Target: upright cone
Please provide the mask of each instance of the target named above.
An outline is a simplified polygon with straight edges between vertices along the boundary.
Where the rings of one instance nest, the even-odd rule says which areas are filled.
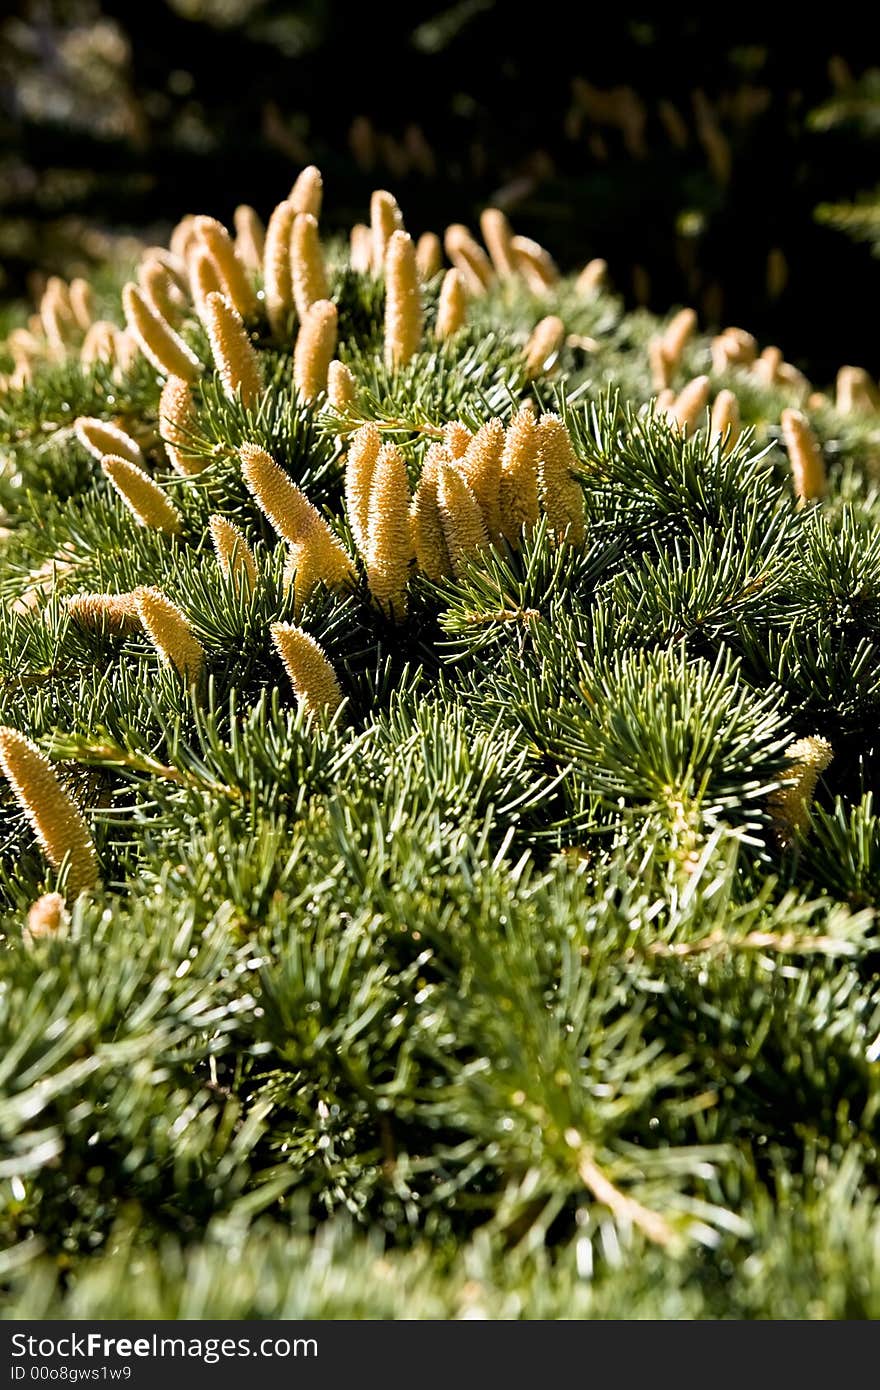
[[[270,627],[272,639],[290,678],[299,709],[305,716],[328,717],[337,710],[342,700],[342,693],[334,671],[319,643],[301,628],[291,624],[277,623]]]
[[[423,320],[420,284],[414,246],[407,232],[398,230],[393,233],[388,242],[385,265],[386,306],[385,311],[385,359],[387,367],[398,368],[406,364],[417,352],[421,341]]]
[[[412,539],[409,516],[410,498],[406,469],[398,449],[392,444],[381,447],[374,467],[370,487],[365,558],[368,584],[372,595],[386,614],[399,621],[405,616],[407,607],[407,584],[410,561],[412,557]]]
[[[95,886],[98,879],[97,855],[91,835],[82,815],[67,792],[62,788],[50,763],[30,740],[15,729],[3,726],[0,730],[0,766],[9,781],[18,804],[33,829],[41,849],[52,868],[58,870],[68,856],[67,892],[72,897]]]

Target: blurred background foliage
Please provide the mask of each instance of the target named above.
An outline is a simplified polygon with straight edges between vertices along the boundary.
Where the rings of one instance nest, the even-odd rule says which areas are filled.
[[[323,223],[332,231],[365,216],[371,188],[384,185],[396,192],[412,232],[474,219],[488,201],[505,207],[519,230],[543,240],[566,270],[596,255],[607,258],[613,283],[631,305],[694,304],[707,328],[733,321],[779,346],[815,379],[828,380],[843,360],[880,371],[880,348],[873,315],[880,273],[869,243],[880,241],[880,192],[875,192],[880,83],[870,7],[849,7],[843,20],[796,21],[784,8],[717,13],[712,7],[660,18],[545,1],[530,11],[498,0],[377,6],[318,0],[297,4],[260,0],[14,0],[0,28],[0,298],[32,293],[42,274],[84,272],[115,249],[126,255],[129,235],[156,241],[185,211],[207,211],[229,220],[236,204],[249,201],[265,217],[307,161],[320,164],[328,192]]]

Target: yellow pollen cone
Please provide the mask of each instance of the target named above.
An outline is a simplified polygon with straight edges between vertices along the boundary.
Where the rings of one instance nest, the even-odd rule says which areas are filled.
[[[410,563],[413,551],[409,512],[410,495],[406,469],[396,445],[390,444],[380,448],[373,470],[370,488],[365,557],[368,584],[373,597],[385,613],[399,621],[405,616],[407,604],[406,590]]]
[[[102,469],[118,494],[140,525],[175,535],[181,530],[182,520],[180,513],[161,488],[142,469],[120,457],[109,455],[102,459]]]
[[[133,592],[141,622],[164,664],[172,667],[191,684],[197,682],[204,667],[205,653],[183,612],[160,590],[150,587],[140,587]]]
[[[225,394],[232,400],[238,395],[245,406],[253,407],[258,403],[263,391],[259,361],[254,347],[249,338],[241,317],[232,304],[224,295],[214,292],[208,295],[205,304],[204,321],[214,361],[222,382]]]
[[[250,592],[256,587],[257,577],[256,565],[253,554],[244,535],[238,526],[216,513],[209,518],[209,529],[221,571],[227,577],[243,576],[246,582],[246,587]]]
[[[338,709],[342,699],[342,693],[334,671],[325,653],[318,642],[302,629],[291,624],[277,623],[270,626],[271,637],[290,678],[299,709],[306,716],[329,717]]]
[[[582,488],[574,476],[577,464],[569,432],[559,415],[549,414],[542,417],[537,427],[539,458],[539,486],[542,504],[550,529],[559,539],[578,546],[583,544],[585,537],[584,500]]]
[[[139,287],[129,282],[123,287],[122,297],[127,329],[143,353],[155,368],[164,375],[174,375],[191,382],[197,379],[201,371],[200,361],[180,336],[176,334],[169,324],[150,307]]]
[[[93,840],[83,816],[69,795],[62,787],[50,763],[31,741],[15,729],[3,726],[0,730],[0,766],[8,779],[18,804],[32,828],[42,851],[51,867],[57,870],[68,856],[67,892],[72,897],[96,885],[98,878],[97,856]]]

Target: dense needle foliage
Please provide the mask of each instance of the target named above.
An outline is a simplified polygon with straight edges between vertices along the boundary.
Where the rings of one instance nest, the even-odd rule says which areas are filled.
[[[698,332],[668,367],[674,393],[698,376],[737,395],[744,431],[731,448],[700,410],[690,434],[656,408],[648,346],[664,325],[575,280],[500,278],[468,302],[466,325],[440,343],[433,336],[442,272],[424,284],[422,347],[403,364],[385,365],[382,276],[349,268],[347,247],[329,246],[329,289],[355,396],[337,409],[293,386],[294,317],[273,344],[259,303],[249,322],[264,391],[247,405],[217,370],[196,312],[184,307],[178,329],[204,365],[184,446],[201,472],[172,472],[158,429],[162,375],[146,359],[34,362],[0,394],[4,536],[0,553],[0,724],[26,734],[48,757],[95,839],[101,882],[73,898],[70,860],[51,869],[8,781],[0,781],[0,1119],[3,1306],[9,1316],[878,1316],[880,1015],[872,909],[880,893],[880,814],[875,810],[880,702],[880,414],[812,393],[807,407],[828,474],[824,499],[799,498],[779,420],[811,390],[794,375],[722,358]],[[411,566],[404,611],[375,597],[396,556],[360,558],[344,498],[345,453],[364,421],[397,447],[412,489],[448,422],[512,424],[524,399],[567,422],[584,509],[584,543],[569,543],[543,516],[523,534],[466,550],[439,579]],[[242,474],[241,444],[264,448],[322,515],[352,560],[352,581],[295,593],[286,548]],[[139,524],[73,426],[83,416],[112,422],[130,437],[181,520],[175,533]],[[72,595],[137,593],[157,589],[177,606],[204,658],[197,680],[162,659],[142,608],[121,632],[75,620]],[[273,624],[295,624],[321,644],[344,701],[325,717],[297,702]],[[255,559],[255,584],[215,557],[208,519],[219,516],[239,527]],[[565,339],[528,379],[526,345],[539,319],[560,317]],[[833,749],[810,806],[802,743]],[[55,889],[67,898],[47,929],[27,929],[31,904]],[[122,324],[117,284],[94,312]]]

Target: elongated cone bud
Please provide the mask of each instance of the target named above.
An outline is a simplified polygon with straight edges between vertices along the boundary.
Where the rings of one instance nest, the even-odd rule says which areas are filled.
[[[337,342],[338,320],[336,306],[326,298],[311,305],[304,317],[295,343],[293,369],[294,381],[304,400],[311,401],[326,389],[330,361],[334,358]]]
[[[418,350],[421,341],[423,321],[420,285],[413,242],[406,232],[398,230],[393,233],[388,242],[385,265],[385,278],[386,296],[384,341],[386,366],[397,369],[406,364]]]
[[[665,388],[658,393],[654,402],[653,413],[657,416],[665,416],[671,419],[671,411],[675,404],[676,394],[671,388]]]
[[[668,358],[662,336],[655,336],[649,340],[648,351],[652,388],[656,391],[665,390],[670,384],[672,373],[671,363]]]
[[[747,366],[755,362],[757,357],[757,343],[753,336],[742,329],[735,327],[728,327],[712,341],[711,348],[713,369],[719,372],[725,370],[730,366]]]
[[[500,420],[494,418],[484,423],[470,442],[459,465],[462,475],[468,484],[480,507],[490,540],[497,541],[502,535],[500,504],[500,481],[505,438],[504,426]]]
[[[833,749],[825,739],[819,736],[808,736],[791,744],[785,752],[791,764],[788,775],[791,780],[789,785],[778,789],[771,797],[771,812],[777,824],[777,830],[784,843],[790,841],[795,832],[804,830],[808,826],[810,809],[818,779],[832,761]]]
[[[375,424],[367,423],[359,428],[352,437],[346,462],[345,477],[345,494],[346,510],[353,537],[361,555],[366,555],[370,496],[374,471],[381,447],[381,435]]]
[[[487,529],[477,500],[458,468],[451,462],[439,464],[437,490],[438,510],[449,556],[453,571],[456,575],[460,573],[465,563],[489,543]]]
[[[193,303],[199,318],[204,322],[208,295],[212,293],[224,293],[226,288],[215,260],[200,241],[196,241],[188,259],[189,281]]]
[[[298,544],[292,544],[289,548],[283,576],[285,593],[292,586],[294,594],[294,611],[298,616],[304,603],[319,584],[338,591],[352,586],[356,578],[351,562],[344,549],[329,532],[331,539],[328,545],[322,535],[313,535]]]
[[[507,428],[503,453],[500,486],[500,506],[503,533],[511,545],[518,546],[524,527],[527,534],[537,522],[539,513],[538,474],[538,437],[536,421],[532,409],[526,406],[519,410]]]
[[[352,581],[354,573],[350,559],[320,514],[269,455],[255,444],[243,444],[240,449],[243,475],[251,492],[276,531],[291,544],[288,578],[293,577],[296,605],[300,605],[318,582],[338,589]]]
[[[157,259],[145,258],[138,267],[138,281],[151,310],[171,324],[179,319],[183,301],[182,297],[165,265]]]
[[[116,364],[113,373],[113,379],[116,384],[122,382],[136,360],[140,351],[138,343],[131,333],[125,330],[119,330],[116,334],[114,347]]]
[[[552,315],[544,318],[536,325],[524,349],[526,371],[530,380],[552,369],[565,340],[565,326],[558,316]]]
[[[227,396],[233,400],[238,394],[244,406],[256,406],[262,393],[262,382],[257,354],[247,334],[241,317],[225,296],[216,292],[208,295],[205,306],[205,325],[213,357]]]
[[[10,381],[10,388],[17,389],[31,380],[33,365],[42,357],[43,349],[42,342],[26,329],[18,329],[11,332],[5,345],[13,357],[14,374]]]
[[[778,384],[783,386],[796,393],[799,398],[798,404],[804,404],[810,393],[810,384],[806,377],[793,364],[783,361],[778,367],[776,380]]]
[[[466,425],[460,421],[449,421],[443,428],[444,445],[449,456],[453,460],[463,459],[473,439],[473,435]]]
[[[184,301],[189,293],[188,272],[186,262],[166,248],[158,246],[149,247],[143,252],[142,261],[155,260],[160,262],[168,273],[176,289]]]
[[[699,424],[708,404],[710,389],[710,381],[708,376],[702,375],[692,379],[682,390],[677,397],[671,410],[671,416],[685,435],[690,435]]]
[[[256,444],[246,443],[239,448],[243,475],[250,491],[277,533],[288,542],[300,542],[317,526],[326,526],[319,514],[301,491],[268,453]]]
[[[220,568],[225,577],[243,576],[248,592],[256,588],[257,576],[256,565],[253,554],[241,529],[220,515],[213,515],[209,520],[209,528]]]
[[[388,444],[380,449],[373,471],[369,500],[365,560],[368,584],[373,597],[386,614],[399,621],[405,616],[407,604],[406,588],[410,562],[413,552],[409,514],[410,495],[406,469],[396,445]]]
[[[541,294],[556,284],[559,278],[558,268],[546,249],[533,239],[517,235],[511,238],[511,252],[516,268],[534,294]]]
[[[122,330],[116,333],[115,344],[115,353],[116,365],[113,372],[113,381],[118,384],[122,382],[139,355],[139,348],[137,342],[129,332]]]
[[[42,353],[45,345],[43,340],[41,327],[36,332],[25,328],[16,328],[11,331],[6,342],[7,349],[16,356],[22,355],[33,358],[39,357]]]
[[[580,272],[575,283],[575,288],[578,294],[585,298],[591,298],[604,288],[607,281],[608,268],[607,261],[601,258],[594,258],[587,263]]]
[[[539,458],[539,490],[548,525],[557,538],[577,546],[583,545],[585,537],[584,500],[582,488],[574,476],[577,462],[569,433],[562,419],[553,413],[541,417],[537,427]]]
[[[425,456],[421,477],[414,496],[410,511],[411,530],[417,565],[420,571],[430,580],[436,581],[451,575],[452,568],[440,514],[438,500],[438,485],[440,465],[449,462],[449,455],[442,445],[434,444],[428,450]]]
[[[361,273],[367,273],[372,269],[373,241],[371,229],[364,224],[358,223],[352,227],[350,235],[350,264],[352,270]]]
[[[76,321],[70,301],[70,289],[68,284],[62,277],[53,275],[48,278],[43,297],[55,298],[58,312],[67,334],[76,329]]]
[[[87,630],[107,635],[120,636],[130,634],[140,629],[140,620],[133,594],[82,593],[70,596],[66,601],[66,609],[76,623]]]
[[[297,213],[309,214],[318,220],[321,212],[323,192],[323,180],[319,169],[312,164],[302,170],[295,181],[289,197]]]
[[[93,298],[91,286],[85,279],[78,277],[71,281],[69,289],[69,303],[77,327],[83,333],[87,332],[93,322]]]
[[[30,946],[35,942],[42,939],[49,939],[63,935],[69,923],[69,917],[63,896],[57,892],[45,893],[33,903],[28,911],[27,922],[23,932],[23,941],[26,946]]]
[[[265,243],[265,229],[259,216],[251,205],[243,204],[236,207],[233,220],[236,233],[235,240],[235,252],[242,265],[251,276],[262,272]]]
[[[494,280],[495,274],[491,262],[483,249],[464,224],[450,224],[444,235],[444,248],[449,259],[462,275],[470,292],[477,296],[483,295]]]
[[[818,441],[805,415],[795,409],[786,409],[782,411],[781,421],[783,438],[789,455],[793,487],[796,496],[804,501],[818,500],[824,496],[826,488],[825,462]]]
[[[480,215],[481,231],[495,270],[502,279],[508,279],[517,275],[512,246],[512,231],[506,215],[498,208],[488,207]]]
[[[275,623],[270,628],[272,639],[290,678],[298,706],[304,716],[331,716],[342,702],[342,693],[334,671],[321,646],[310,634],[291,624]]]
[[[880,395],[868,373],[863,369],[850,366],[840,367],[836,381],[836,394],[835,407],[840,414],[870,412],[877,409],[880,404]]]
[[[169,244],[171,253],[185,263],[187,259],[188,250],[195,235],[194,228],[195,216],[187,213],[176,225],[172,231]]]
[[[181,530],[182,520],[180,513],[161,488],[142,469],[120,457],[109,455],[102,459],[101,467],[120,497],[140,525],[175,535]]]
[[[14,345],[7,340],[5,347],[13,357],[14,375],[15,380],[10,376],[8,385],[13,389],[31,380],[34,366],[41,359],[43,350],[41,344],[35,345],[34,349],[30,350],[21,343]]]
[[[329,405],[340,414],[344,415],[357,400],[357,387],[355,379],[350,369],[338,359],[334,359],[330,364],[328,369],[327,392]]]
[[[256,296],[245,268],[236,254],[234,244],[226,228],[214,218],[199,215],[195,220],[194,229],[196,235],[214,259],[224,283],[224,292],[242,319],[250,318],[256,310]]]
[[[159,433],[165,447],[166,454],[173,468],[182,475],[190,476],[200,473],[211,460],[192,453],[192,438],[196,422],[196,414],[191,390],[187,382],[171,375],[166,381],[160,396],[158,413]]]
[[[738,356],[737,360],[747,365],[756,360],[758,348],[757,341],[752,334],[741,328],[729,325],[724,331],[723,335],[736,344],[738,351]]]
[[[459,270],[453,268],[446,272],[442,284],[438,305],[435,332],[437,339],[442,341],[452,336],[464,326],[467,315],[467,303],[468,295],[464,278]]]
[[[91,325],[84,338],[80,352],[80,360],[84,367],[89,367],[98,362],[109,363],[113,362],[115,355],[115,346],[117,335],[116,327],[108,321],[98,320]]]
[[[174,375],[191,382],[197,379],[201,370],[201,364],[195,354],[167,322],[151,309],[138,286],[129,282],[123,289],[122,296],[127,328],[141,350],[154,367],[165,376]]]
[[[328,298],[328,285],[316,217],[309,213],[299,213],[294,220],[291,244],[291,262],[293,295],[296,309],[301,321],[313,303]]]
[[[728,454],[737,441],[741,431],[739,406],[737,398],[730,390],[723,390],[718,393],[712,409],[710,430],[713,438],[722,438],[722,454]]]
[[[296,209],[290,200],[279,203],[271,215],[267,226],[264,251],[264,288],[266,311],[272,333],[276,340],[281,339],[286,332],[293,307],[292,280],[290,245]]]
[[[63,359],[66,354],[66,346],[75,324],[69,302],[67,287],[59,277],[51,277],[40,301],[39,314],[50,358],[57,361]]]
[[[98,880],[98,867],[95,846],[84,818],[71,798],[61,785],[50,763],[30,740],[13,728],[1,727],[0,732],[0,766],[10,782],[16,800],[34,832],[41,849],[51,867],[57,871],[68,856],[67,894],[72,897],[95,886]]]
[[[150,587],[140,587],[133,592],[141,622],[164,664],[172,667],[191,684],[197,682],[204,667],[205,653],[183,612],[160,590]]]
[[[697,324],[697,316],[693,308],[685,308],[678,312],[666,326],[662,338],[664,354],[671,371],[675,370],[680,364],[684,349],[695,331]]]
[[[384,270],[386,250],[389,241],[394,232],[403,228],[403,219],[399,206],[392,194],[384,190],[375,190],[371,196],[370,213],[370,224],[372,244],[372,269],[374,274],[378,275]]]
[[[423,282],[430,280],[442,269],[442,247],[438,236],[432,232],[425,232],[418,239],[416,246],[416,260],[419,276]]]
[[[710,347],[713,373],[720,374],[728,370],[730,366],[737,364],[738,344],[723,332],[712,339]]]
[[[100,459],[109,454],[117,455],[136,465],[143,464],[143,456],[137,443],[123,430],[110,422],[91,417],[79,417],[75,422],[74,431],[78,440],[95,458]]]
[[[756,378],[766,385],[773,385],[777,381],[779,369],[783,361],[782,351],[777,346],[767,346],[753,364],[753,371]]]

